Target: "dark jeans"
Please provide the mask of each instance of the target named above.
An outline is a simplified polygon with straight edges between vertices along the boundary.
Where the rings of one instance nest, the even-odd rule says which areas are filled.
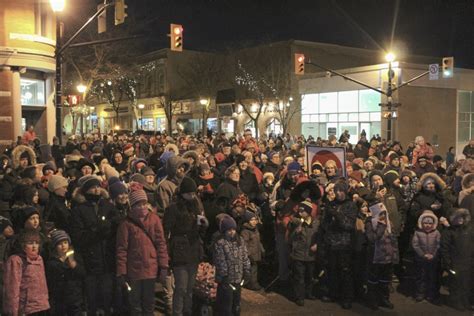
[[[455,275],[449,274],[449,287],[450,293],[449,300],[451,304],[458,305],[466,307],[474,303],[474,294],[472,282],[474,281],[473,274],[469,269],[462,269],[458,268],[455,270],[456,274]]]
[[[364,296],[364,287],[367,282],[367,254],[366,247],[363,247],[361,251],[353,252],[353,260],[354,282],[354,291],[356,296],[360,298]]]
[[[102,275],[90,275],[86,276],[85,283],[85,287],[87,303],[87,310],[89,315],[95,315],[99,308],[103,309],[106,315],[110,315],[111,311],[112,296],[113,278],[112,274],[104,274]]]
[[[184,313],[191,315],[192,309],[192,303],[193,287],[194,287],[197,270],[197,264],[187,264],[173,267],[173,272],[175,280],[175,286],[173,298],[173,315],[181,316]]]
[[[437,257],[430,261],[424,259],[417,256],[415,259],[416,283],[416,295],[431,299],[437,298],[439,295],[439,261]]]
[[[305,298],[305,294],[312,294],[312,280],[314,272],[314,261],[303,261],[293,260],[293,283],[295,295],[295,300],[302,300]]]
[[[347,249],[343,250],[328,250],[328,272],[329,294],[332,299],[339,299],[344,302],[351,302],[353,298],[353,281],[352,258],[351,249]]]
[[[155,279],[134,280],[130,280],[129,283],[131,290],[129,294],[130,311],[130,315],[148,315],[153,316],[155,296]]]
[[[234,290],[229,283],[219,283],[217,288],[216,305],[217,312],[216,315],[223,316],[239,316],[240,314],[241,288],[240,284],[231,284],[236,289]]]

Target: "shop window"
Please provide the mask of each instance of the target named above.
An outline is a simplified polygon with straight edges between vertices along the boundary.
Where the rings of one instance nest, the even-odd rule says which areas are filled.
[[[45,106],[45,84],[44,80],[21,78],[20,82],[21,88],[21,101],[22,105],[33,106]]]
[[[337,94],[336,92],[334,93],[324,93],[320,94],[319,102],[320,108],[320,113],[337,113],[337,108],[338,110],[337,103]]]
[[[346,91],[342,92],[338,92],[338,111],[341,112],[347,112],[349,113],[354,112],[358,112],[358,91]]]
[[[302,123],[306,123],[311,121],[310,118],[312,117],[309,115],[302,115]]]
[[[467,142],[474,137],[474,106],[473,93],[470,91],[459,91],[458,94],[458,142],[463,143]]]
[[[370,113],[370,121],[379,121],[381,120],[381,116],[380,112],[375,112],[377,113]]]
[[[319,112],[319,94],[307,94],[302,97],[302,102],[301,100],[302,106],[302,114],[314,114]]]
[[[379,105],[381,98],[379,93],[375,91],[371,90],[360,90],[359,93],[359,111],[364,112],[378,112],[380,111],[380,107]]]

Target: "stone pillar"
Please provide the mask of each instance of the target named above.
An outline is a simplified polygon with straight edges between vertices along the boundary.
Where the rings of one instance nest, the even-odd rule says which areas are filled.
[[[15,138],[22,135],[22,113],[21,96],[20,71],[12,71],[12,84],[11,88],[12,94],[12,127],[13,139],[17,139]]]
[[[13,74],[9,66],[2,69],[0,69],[0,150],[4,150],[6,146],[10,145],[15,138],[13,131],[13,115],[12,111],[13,107],[13,99],[14,97],[12,89],[13,81]]]

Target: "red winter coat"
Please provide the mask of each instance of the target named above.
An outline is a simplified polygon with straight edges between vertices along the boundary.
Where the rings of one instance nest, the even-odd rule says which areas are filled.
[[[144,227],[152,238],[156,247],[154,247],[150,239],[141,228],[136,225],[128,218],[121,223],[118,228],[116,245],[117,271],[117,276],[125,275],[131,280],[137,280],[152,279],[157,277],[158,269],[168,268],[168,253],[162,225],[159,217],[153,213],[149,213],[145,218],[142,223]]]
[[[5,263],[4,272],[4,283],[3,308],[6,315],[11,315],[30,314],[51,309],[50,308],[48,294],[48,289],[46,281],[44,263],[41,255],[34,259],[30,259],[23,255],[11,255]]]

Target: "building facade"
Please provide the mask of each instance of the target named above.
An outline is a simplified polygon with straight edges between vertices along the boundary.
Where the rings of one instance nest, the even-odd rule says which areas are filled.
[[[55,134],[55,109],[53,101],[54,93],[54,82],[55,60],[54,56],[55,44],[55,18],[48,2],[36,0],[13,1],[5,0],[0,0],[0,62],[0,145],[8,145],[13,140],[22,135],[27,126],[33,125],[38,136],[43,143],[50,142]]]

